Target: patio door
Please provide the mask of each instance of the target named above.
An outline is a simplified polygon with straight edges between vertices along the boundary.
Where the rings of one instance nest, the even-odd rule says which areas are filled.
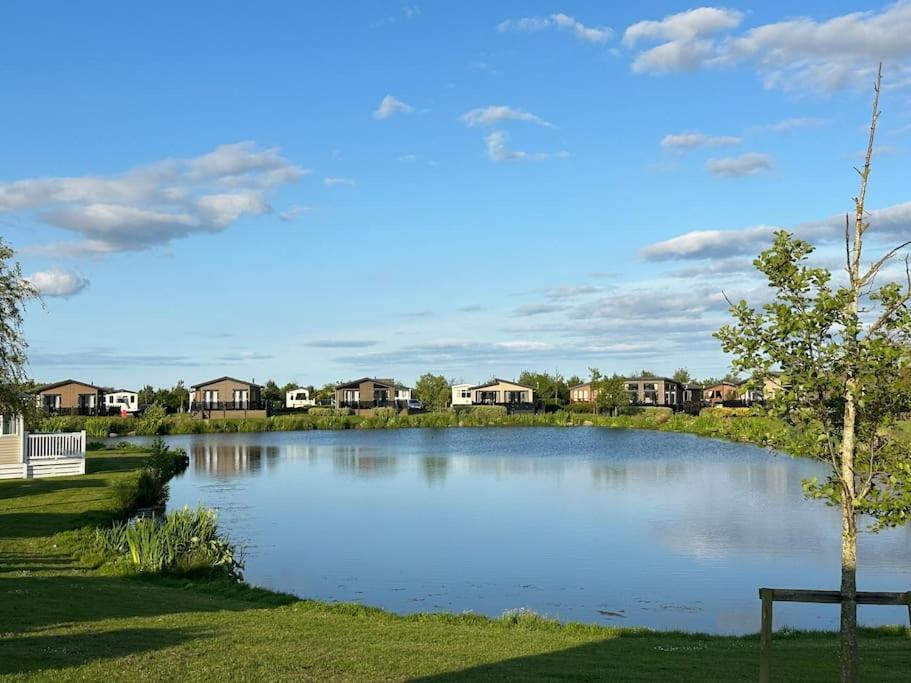
[[[233,390],[233,400],[235,408],[240,409],[246,409],[248,405],[249,397],[249,390]]]

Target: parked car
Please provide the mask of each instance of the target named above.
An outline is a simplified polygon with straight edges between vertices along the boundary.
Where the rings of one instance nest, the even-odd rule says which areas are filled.
[[[423,410],[423,405],[421,401],[416,399],[410,399],[407,404],[408,410]]]

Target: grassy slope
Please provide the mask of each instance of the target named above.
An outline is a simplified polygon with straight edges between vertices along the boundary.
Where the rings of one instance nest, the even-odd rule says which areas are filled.
[[[239,586],[182,580],[143,580],[106,575],[83,565],[67,551],[73,544],[67,531],[104,522],[114,514],[109,485],[136,465],[137,456],[90,455],[89,474],[83,477],[25,482],[0,482],[0,678],[39,680],[182,680],[259,679],[282,680],[454,680],[607,679],[619,681],[754,679],[757,671],[758,639],[625,631],[585,626],[561,626],[535,619],[492,620],[471,616],[431,615],[400,617],[376,610],[346,605],[330,606]],[[775,641],[776,680],[834,680],[837,642],[832,634],[780,634]],[[895,630],[866,631],[862,642],[863,670],[867,680],[904,680],[911,667],[911,639],[905,631]]]

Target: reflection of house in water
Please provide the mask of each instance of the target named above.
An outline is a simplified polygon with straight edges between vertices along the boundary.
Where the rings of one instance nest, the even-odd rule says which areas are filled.
[[[279,456],[279,449],[274,446],[266,446],[234,444],[199,444],[191,446],[191,454],[194,471],[223,476],[258,473],[268,468],[276,462]]]
[[[334,447],[332,451],[334,465],[337,470],[360,476],[368,476],[393,474],[396,469],[396,457],[388,455],[383,455],[379,449],[367,447]]]
[[[420,460],[421,470],[428,485],[439,484],[444,483],[448,472],[449,464],[449,458],[442,456],[425,456]]]

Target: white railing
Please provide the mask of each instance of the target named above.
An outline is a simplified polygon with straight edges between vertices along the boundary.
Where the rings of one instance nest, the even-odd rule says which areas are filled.
[[[44,459],[63,458],[84,458],[86,451],[86,431],[72,433],[34,434],[26,434],[26,450],[25,455],[27,461]]]

